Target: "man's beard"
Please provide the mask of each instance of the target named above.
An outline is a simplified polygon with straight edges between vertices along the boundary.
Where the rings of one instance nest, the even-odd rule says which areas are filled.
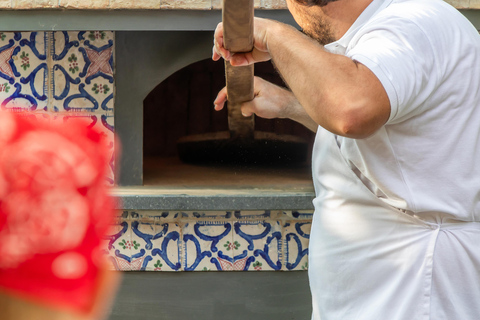
[[[320,43],[321,45],[325,45],[336,41],[330,26],[326,21],[322,20],[312,20],[313,21],[309,21],[308,29],[303,29],[302,32],[313,39]]]

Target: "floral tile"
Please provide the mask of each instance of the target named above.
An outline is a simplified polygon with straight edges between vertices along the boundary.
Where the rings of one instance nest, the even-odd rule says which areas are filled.
[[[143,223],[133,218],[130,225],[131,231],[131,240],[132,244],[131,253],[131,270],[136,271],[145,270],[148,262],[152,260],[151,256],[151,252],[153,245],[151,241],[155,235],[155,225],[150,223]]]
[[[285,261],[284,266],[284,270],[308,270],[308,248],[311,225],[311,221],[289,221],[284,224],[284,257]]]
[[[103,113],[113,111],[114,97],[114,32],[102,31],[89,31],[73,32],[59,31],[53,33],[54,42],[52,50],[53,68],[52,73],[53,95],[53,109],[57,112],[78,112]]]
[[[231,246],[234,244],[233,237],[232,222],[228,221],[188,221],[183,226],[183,271],[208,271],[212,270],[227,271],[234,270],[235,268],[233,259],[235,248]]]
[[[47,32],[0,32],[0,97],[1,109],[7,109],[17,111],[48,111],[48,75],[47,52]]]
[[[131,271],[131,259],[132,253],[131,249],[132,245],[130,224],[128,220],[119,219],[116,224],[112,225],[109,233],[102,243],[104,251],[107,255],[108,259],[112,265],[115,270],[127,271]]]
[[[153,242],[152,259],[153,257],[152,265],[150,270],[159,271],[181,271],[182,267],[182,227],[177,223],[158,223],[156,226],[156,233],[155,238],[151,241]]]
[[[179,271],[181,268],[181,246],[180,242],[181,236],[181,229],[178,223],[170,223],[158,224],[133,220],[131,225],[132,231],[132,243],[137,245],[132,250],[132,270],[141,271],[139,270],[156,271]]]
[[[280,221],[274,220],[266,220],[262,221],[238,221],[234,223],[234,243],[238,248],[238,252],[234,257],[234,263],[238,265],[237,268],[243,270],[281,270],[282,266],[282,229]]]

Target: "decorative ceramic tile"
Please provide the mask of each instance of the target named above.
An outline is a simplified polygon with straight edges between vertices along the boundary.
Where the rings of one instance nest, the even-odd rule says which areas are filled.
[[[114,71],[114,33],[105,31],[81,31],[79,32],[0,32],[0,108],[15,111],[22,111],[22,115],[30,118],[67,121],[74,118],[82,117],[88,120],[89,125],[95,128],[105,135],[110,151],[110,169],[106,178],[108,184],[112,185],[114,181]],[[36,1],[45,5],[50,5],[48,0]]]
[[[183,254],[182,249],[183,242],[182,241],[182,227],[177,223],[156,224],[156,236],[153,240],[154,249],[152,251],[152,256],[155,262],[153,266],[155,271],[180,271],[182,267],[182,263],[181,263]],[[158,242],[154,240],[159,239]]]
[[[181,227],[176,223],[153,224],[148,222],[142,222],[134,219],[131,224],[132,232],[132,238],[133,242],[139,245],[132,249],[132,270],[167,271],[179,271],[181,268]]]
[[[228,221],[187,221],[183,226],[183,254],[184,258],[183,267],[183,271],[200,271],[221,270],[219,271],[235,270],[235,266],[233,260],[235,248],[232,247],[233,242],[233,236],[232,223]]]
[[[132,254],[131,247],[132,247],[131,232],[128,219],[124,218],[125,219],[119,219],[119,221],[111,227],[109,235],[106,238],[104,244],[103,242],[105,252],[108,256],[109,261],[111,262],[115,270],[130,271],[131,269],[130,263]]]
[[[29,111],[34,112],[43,111],[47,111],[48,89],[48,77],[47,54],[47,32],[0,32],[0,93],[1,109],[8,109],[18,111]]]
[[[113,111],[114,93],[114,33],[105,31],[59,32],[53,33],[54,41],[52,49],[53,67],[52,83],[53,91],[53,109],[57,112],[76,112],[107,113]]]
[[[147,265],[152,259],[150,253],[152,249],[153,245],[151,241],[155,236],[155,225],[148,223],[142,223],[137,220],[132,219],[130,224],[131,232],[131,241],[132,245],[131,250],[131,270],[136,271],[145,270]]]
[[[263,217],[283,215],[289,212],[252,211],[236,212],[225,211],[203,212],[165,212],[145,211],[124,211],[116,229],[104,245],[115,267],[122,270],[177,271],[241,271],[276,270],[293,271],[307,269],[309,237],[312,219],[299,220],[303,213],[290,212],[290,215],[297,216],[296,220],[274,219],[252,220],[251,217]],[[305,217],[311,217],[311,213],[305,213]],[[221,217],[230,217],[222,220]]]
[[[275,220],[255,221],[248,221],[238,221],[234,223],[234,238],[233,244],[236,250],[234,258],[234,262],[239,270],[281,270],[282,266],[282,229],[280,221]]]
[[[308,266],[308,248],[311,225],[311,221],[290,221],[285,223],[284,228],[284,241],[285,245],[284,250],[284,257],[285,259],[284,270],[307,270]]]

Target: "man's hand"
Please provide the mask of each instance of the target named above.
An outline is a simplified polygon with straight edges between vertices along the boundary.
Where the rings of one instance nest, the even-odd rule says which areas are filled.
[[[247,117],[254,114],[262,118],[272,119],[275,118],[289,118],[302,124],[311,130],[316,131],[318,126],[308,115],[303,108],[298,102],[292,92],[266,81],[259,77],[255,77],[254,82],[254,92],[255,96],[253,100],[244,102],[241,107],[242,114]],[[214,102],[215,106],[215,110],[219,111],[223,109],[224,105],[227,100],[227,91],[224,87],[218,94]]]
[[[269,61],[271,57],[268,51],[267,37],[268,29],[275,26],[277,22],[270,20],[258,18],[255,18],[254,23],[254,47],[252,51],[247,53],[237,53],[233,54],[224,47],[223,23],[219,23],[215,31],[213,53],[212,59],[217,62],[221,57],[230,62],[232,66],[242,66],[264,61]]]

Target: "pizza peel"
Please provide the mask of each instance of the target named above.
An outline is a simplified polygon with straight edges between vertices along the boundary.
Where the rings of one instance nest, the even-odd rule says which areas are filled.
[[[255,132],[254,128],[255,124],[254,116],[244,117],[241,112],[241,104],[254,99],[254,65],[235,67],[231,66],[229,62],[225,61],[227,95],[228,123],[229,131],[186,136],[180,139],[177,144],[180,159],[185,162],[192,163],[239,163],[262,164],[293,162],[305,162],[308,148],[305,140],[296,136],[263,132]],[[253,46],[254,0],[223,0],[222,16],[224,31],[224,47],[233,53],[252,52]]]

